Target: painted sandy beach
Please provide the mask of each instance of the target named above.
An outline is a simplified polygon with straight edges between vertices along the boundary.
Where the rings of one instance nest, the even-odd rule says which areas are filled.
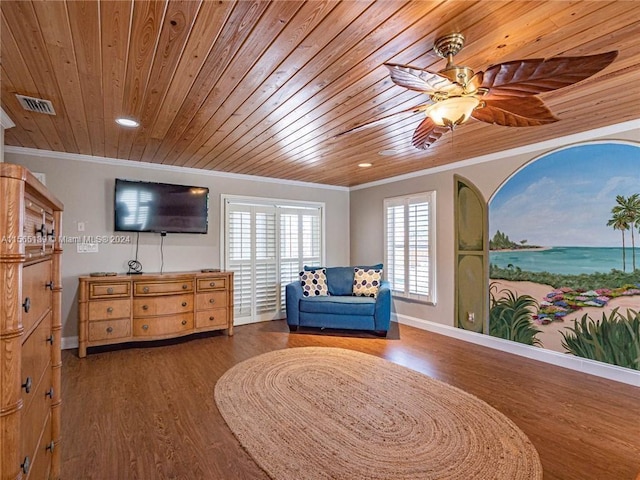
[[[638,311],[638,296],[624,296],[622,297],[612,298],[604,307],[584,307],[565,316],[563,321],[555,321],[545,325],[535,325],[541,332],[537,336],[541,341],[544,348],[559,352],[566,353],[566,350],[561,346],[562,339],[561,330],[568,326],[573,326],[573,320],[582,318],[585,313],[594,320],[601,319],[603,313],[608,315],[614,308],[619,307],[620,312],[624,312],[629,308]],[[490,280],[496,286],[498,292],[506,289],[518,295],[530,295],[540,303],[554,288],[550,286],[526,281]]]

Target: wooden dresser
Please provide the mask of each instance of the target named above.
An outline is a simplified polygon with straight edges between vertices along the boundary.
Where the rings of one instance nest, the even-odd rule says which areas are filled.
[[[0,162],[0,197],[2,204],[0,211],[0,343],[0,473],[2,479],[59,479],[60,473],[61,343],[61,265],[60,230],[63,205],[24,167]]]
[[[164,339],[187,335],[198,332],[226,329],[229,336],[233,335],[233,272],[187,272],[156,274],[105,276],[101,277],[83,276],[79,278],[79,357],[86,357],[87,347],[137,341]]]

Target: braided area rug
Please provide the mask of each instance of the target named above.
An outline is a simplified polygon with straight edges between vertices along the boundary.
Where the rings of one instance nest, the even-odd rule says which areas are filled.
[[[526,436],[512,421],[480,399],[454,387],[378,357],[340,348],[302,347],[274,351],[251,358],[231,368],[218,381],[215,388],[215,399],[222,416],[241,444],[263,470],[274,480],[332,479],[437,480],[507,480],[542,479],[542,468],[537,452]]]

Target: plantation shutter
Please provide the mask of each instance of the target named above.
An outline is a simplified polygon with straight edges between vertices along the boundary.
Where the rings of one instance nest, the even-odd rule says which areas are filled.
[[[288,283],[299,279],[299,273],[305,265],[320,265],[322,261],[322,206],[318,204],[283,204],[257,199],[225,199],[225,268],[234,271],[235,315],[240,324],[283,317],[285,306],[285,288]]]
[[[385,219],[385,277],[391,284],[395,295],[431,303],[435,303],[434,275],[433,260],[434,256],[433,233],[433,217],[435,197],[435,191],[408,196],[391,198],[384,201]]]

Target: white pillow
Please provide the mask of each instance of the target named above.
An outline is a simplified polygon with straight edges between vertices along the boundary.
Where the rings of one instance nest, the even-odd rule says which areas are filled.
[[[383,269],[363,269],[356,267],[354,269],[354,273],[353,296],[366,296],[376,298],[382,279]]]
[[[325,296],[329,295],[326,278],[326,269],[322,269],[312,270],[300,272],[300,279],[303,291],[303,296],[307,297],[310,296]]]

